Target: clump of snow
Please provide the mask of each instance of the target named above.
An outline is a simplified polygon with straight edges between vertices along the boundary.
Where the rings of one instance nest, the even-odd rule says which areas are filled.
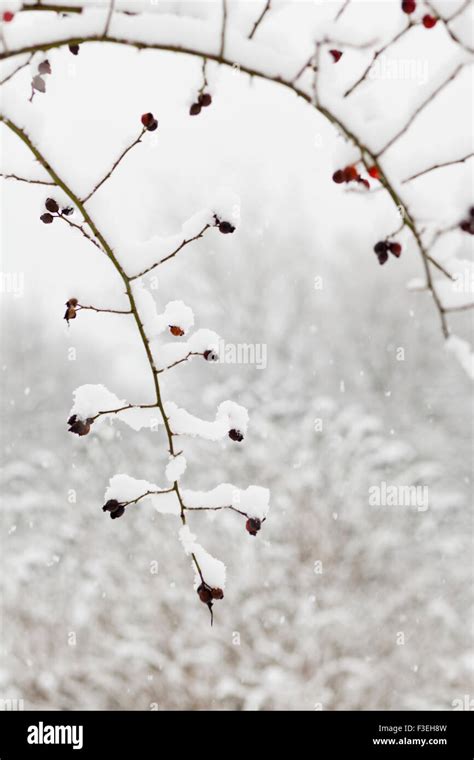
[[[185,241],[189,241],[196,237],[207,225],[211,226],[215,224],[213,212],[209,207],[199,211],[190,218],[182,225],[181,232],[170,236],[162,236],[156,235],[148,240],[141,242],[128,242],[124,245],[120,255],[125,264],[136,270],[141,271],[152,267],[178,249]]]
[[[153,483],[145,480],[136,479],[126,474],[115,474],[110,480],[104,496],[105,500],[114,499],[120,502],[131,502],[147,493],[148,495],[139,501],[149,501],[156,510],[163,514],[173,514],[178,516],[180,513],[180,506],[176,492],[164,492],[160,487]]]
[[[427,289],[426,279],[421,278],[413,278],[408,281],[407,285],[407,289],[411,291],[423,291]]]
[[[451,335],[446,341],[445,345],[446,349],[454,355],[467,374],[472,379],[474,379],[474,354],[469,343],[455,335]]]
[[[225,437],[233,428],[245,434],[248,426],[248,413],[245,408],[231,401],[225,401],[219,405],[214,422],[205,421],[180,408],[173,402],[166,402],[165,411],[170,422],[171,430],[178,435],[187,435],[195,437],[201,437],[208,440],[216,441]]]
[[[165,310],[162,314],[158,314],[155,301],[150,291],[146,289],[142,282],[138,280],[132,283],[133,291],[138,311],[142,320],[147,337],[151,339],[165,331],[168,327],[173,326],[179,327],[186,333],[194,324],[194,315],[192,309],[179,300],[170,302],[166,305]]]
[[[123,406],[127,403],[120,399],[102,384],[86,384],[77,388],[73,394],[74,398],[74,402],[70,412],[71,415],[75,414],[79,418],[83,420],[93,417],[102,411],[113,410]]]
[[[215,508],[222,507],[231,506],[243,512],[250,517],[262,520],[267,516],[269,509],[270,490],[259,486],[251,485],[246,489],[240,489],[232,484],[224,483],[209,491],[203,491],[183,490],[182,495],[184,503],[189,509],[207,507]]]
[[[165,470],[166,478],[172,483],[179,480],[184,473],[186,469],[187,464],[186,459],[182,453],[178,455],[170,457],[170,458]]]
[[[188,526],[183,526],[179,532],[179,539],[184,549],[185,553],[189,556],[194,554],[201,570],[205,582],[211,587],[224,589],[226,581],[226,567],[223,562],[213,557],[196,541],[196,537],[190,530]],[[199,573],[195,567],[195,574],[194,587],[197,588],[202,582]]]
[[[104,496],[105,500],[114,499],[120,502],[132,501],[150,491],[160,490],[155,484],[144,480],[135,479],[126,474],[116,474],[110,480]]]

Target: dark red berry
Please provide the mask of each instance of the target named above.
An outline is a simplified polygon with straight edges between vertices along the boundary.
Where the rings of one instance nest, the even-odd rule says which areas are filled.
[[[80,48],[78,44],[71,44],[67,47],[69,47],[69,51],[74,55],[77,56],[79,52]]]
[[[388,254],[385,252],[383,253],[379,253],[378,256],[378,260],[380,265],[382,265],[386,262],[388,258]]]
[[[344,182],[345,180],[345,176],[343,171],[342,170],[338,170],[333,174],[332,178],[335,183],[340,184]]]
[[[212,589],[203,583],[198,587],[197,592],[201,601],[206,604],[211,603],[213,598],[212,593]]]
[[[214,600],[220,600],[224,598],[224,593],[222,589],[218,587],[211,589],[211,593],[213,601]]]
[[[342,52],[336,49],[330,49],[329,52],[333,58],[335,63],[336,63],[339,61],[343,54]]]
[[[361,184],[362,184],[368,189],[370,189],[370,184],[368,180],[364,178],[360,177],[359,177],[357,181]]]
[[[347,166],[343,171],[344,177],[344,181],[347,182],[354,181],[358,179],[359,179],[359,174],[355,166]]]
[[[67,207],[66,207],[61,210],[61,214],[65,216],[70,216],[74,211],[73,207],[69,207],[71,206]]]
[[[10,11],[5,11],[3,14],[2,19],[4,22],[8,22],[7,23],[12,21],[14,17],[14,13]]]
[[[433,28],[436,24],[438,20],[437,18],[428,14],[427,14],[423,16],[422,21],[424,27],[428,29],[429,29]]]
[[[416,8],[416,4],[415,0],[402,0],[402,11],[407,14],[413,14]]]
[[[82,436],[86,435],[90,432],[90,428],[93,422],[91,418],[86,419],[85,421],[78,419],[76,415],[73,415],[68,421],[69,428],[69,432]]]
[[[249,534],[253,536],[256,536],[258,532],[261,528],[261,521],[256,518],[249,518],[246,522],[246,529]]]
[[[206,107],[210,106],[212,102],[212,98],[210,94],[208,93],[201,93],[198,98],[198,104],[202,107]]]
[[[57,213],[59,212],[59,208],[58,204],[54,199],[50,198],[48,198],[45,203],[45,206],[48,211],[52,213]]]
[[[242,432],[236,429],[231,429],[228,434],[230,439],[237,442],[241,442],[244,438]]]
[[[43,223],[48,224],[52,223],[54,218],[50,213],[45,213],[41,215],[40,218]]]
[[[235,230],[235,226],[233,226],[230,222],[226,221],[223,221],[219,223],[219,231],[224,234],[229,234],[234,232]]]
[[[191,105],[189,112],[190,115],[198,115],[201,111],[201,105],[197,102]]]
[[[184,335],[184,331],[181,327],[174,325],[170,325],[169,328],[171,334],[175,336],[180,337]]]
[[[114,499],[110,500],[108,500],[104,506],[102,508],[103,511],[109,511],[111,512],[118,508],[120,505],[118,501]]]
[[[206,361],[213,361],[213,362],[218,360],[218,356],[216,352],[210,349],[205,351],[203,355]]]
[[[474,206],[471,206],[469,210],[469,214],[471,218],[474,217]]]
[[[158,122],[155,118],[153,114],[151,112],[141,115],[141,121],[144,127],[149,131],[155,131],[158,126]]]
[[[402,247],[399,243],[395,242],[393,242],[389,244],[389,249],[392,254],[396,257],[400,257],[402,251]]]
[[[386,253],[387,247],[387,243],[384,241],[378,241],[374,247],[374,251],[377,255]]]
[[[102,508],[103,512],[110,512],[111,519],[116,519],[120,517],[124,514],[125,510],[125,505],[120,503],[115,499],[111,499],[113,500],[108,500]]]

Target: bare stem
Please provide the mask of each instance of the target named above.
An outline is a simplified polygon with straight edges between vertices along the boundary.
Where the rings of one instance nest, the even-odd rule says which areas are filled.
[[[126,148],[123,151],[114,163],[108,173],[100,180],[86,197],[81,202],[86,203],[103,184],[107,181],[123,159],[132,148],[141,142],[141,139],[146,131],[144,127],[141,131],[139,136]]]

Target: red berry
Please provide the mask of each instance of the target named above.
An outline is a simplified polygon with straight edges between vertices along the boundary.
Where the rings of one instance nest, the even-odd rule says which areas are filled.
[[[4,22],[8,22],[7,23],[12,21],[14,17],[14,13],[10,11],[5,11],[3,14],[2,18]]]
[[[54,219],[54,218],[51,214],[47,213],[45,213],[40,216],[40,219],[43,223],[48,224],[52,223]]]
[[[175,325],[171,325],[169,326],[170,332],[171,334],[177,337],[180,337],[184,335],[184,329],[183,331],[181,327]]]
[[[433,28],[436,24],[438,20],[437,18],[432,16],[428,14],[427,14],[423,16],[422,21],[424,27],[428,29],[429,29]]]
[[[388,259],[388,255],[385,251],[384,253],[379,253],[378,256],[378,260],[380,265],[383,265]]]
[[[368,189],[370,189],[370,184],[367,179],[359,177],[357,181],[362,184]]]
[[[212,588],[211,591],[212,599],[216,600],[220,600],[224,598],[224,593],[222,589],[218,587],[214,588]]]
[[[198,104],[203,107],[207,107],[211,105],[212,101],[212,96],[208,93],[201,93],[198,98]]]
[[[223,221],[219,223],[219,231],[224,234],[230,234],[234,232],[235,230],[235,226],[233,226],[230,222],[226,221]]]
[[[374,248],[374,252],[378,255],[386,253],[387,247],[388,247],[386,242],[384,241],[380,241],[375,244]]]
[[[343,183],[345,179],[343,170],[338,170],[333,174],[332,178],[334,182],[338,184]]]
[[[258,531],[261,529],[261,522],[259,519],[255,518],[249,518],[246,522],[246,526],[245,526],[248,533],[253,536],[256,536]]]
[[[201,111],[201,106],[200,104],[196,102],[191,105],[189,112],[190,115],[198,115]]]
[[[344,178],[345,181],[348,182],[358,180],[359,176],[357,169],[353,166],[348,166],[343,170]]]
[[[403,0],[402,3],[402,11],[407,14],[413,14],[416,8],[416,4],[415,0]]]
[[[334,59],[334,63],[336,63],[339,61],[343,54],[342,52],[336,49],[330,49],[329,52],[333,58]]]
[[[204,351],[203,356],[207,362],[208,361],[214,362],[218,360],[218,354],[214,351],[211,349],[207,349],[209,350]]]
[[[379,170],[377,166],[371,166],[368,170],[369,175],[373,178],[376,179],[380,179],[380,174]]]
[[[198,587],[197,592],[201,601],[206,604],[212,603],[212,589],[203,583]]]
[[[59,211],[59,207],[57,203],[54,199],[48,197],[45,203],[46,210],[52,213],[58,213]]]
[[[141,117],[141,121],[144,127],[149,131],[155,131],[158,126],[158,122],[155,118],[153,114],[149,112],[142,115]]]
[[[396,257],[400,257],[402,251],[402,247],[399,243],[395,242],[393,242],[389,244],[389,249],[392,254]]]

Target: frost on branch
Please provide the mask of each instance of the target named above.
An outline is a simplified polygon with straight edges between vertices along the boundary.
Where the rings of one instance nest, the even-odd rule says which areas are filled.
[[[186,459],[182,453],[176,456],[171,456],[165,470],[165,474],[168,481],[172,483],[177,482],[185,472],[187,464]]]
[[[164,406],[173,432],[177,435],[184,435],[203,438],[212,441],[217,441],[227,436],[234,440],[241,441],[247,432],[248,420],[248,412],[243,406],[231,401],[223,401],[218,408],[215,421],[211,422],[200,419],[170,401]]]
[[[135,301],[140,314],[145,331],[149,340],[152,340],[165,331],[173,327],[179,328],[184,335],[194,324],[194,315],[192,309],[179,300],[173,301],[167,304],[163,313],[158,314],[154,298],[150,291],[149,292],[139,280],[132,284]]]
[[[220,509],[231,507],[248,517],[257,519],[263,522],[266,518],[269,508],[270,493],[268,489],[258,486],[251,485],[246,489],[240,489],[231,484],[224,483],[209,491],[203,491],[183,490],[182,494],[186,507],[190,509]]]
[[[135,479],[126,474],[117,474],[112,477],[106,490],[104,497],[106,503],[113,500],[126,507],[132,504],[136,504],[140,501],[146,501],[150,502],[156,511],[163,514],[169,514],[179,516],[180,512],[180,507],[176,492],[168,489],[161,488],[155,484],[144,480]]]

